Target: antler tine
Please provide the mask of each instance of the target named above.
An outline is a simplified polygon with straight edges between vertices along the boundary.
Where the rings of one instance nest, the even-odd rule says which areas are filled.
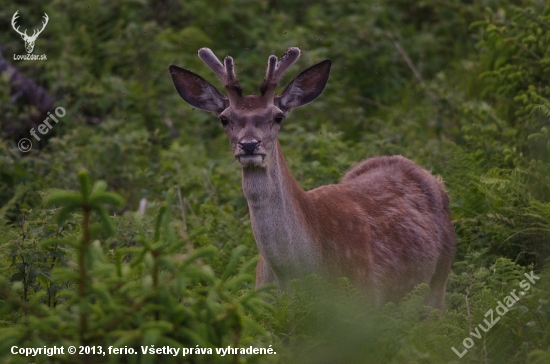
[[[268,67],[266,71],[266,80],[270,80],[273,78],[277,65],[277,57],[273,55],[271,55],[268,59]]]
[[[261,94],[264,94],[273,80],[273,78],[277,65],[277,57],[273,55],[271,55],[268,59],[268,64],[265,77],[260,87]],[[275,82],[275,87],[277,86]]]
[[[276,56],[272,55],[268,58],[268,66],[266,71],[266,75],[260,87],[261,94],[265,94],[269,90],[274,93],[277,86],[281,78],[284,73],[290,66],[296,62],[300,55],[300,49],[296,47],[291,47],[282,55],[279,63]]]
[[[43,17],[45,18],[45,21],[43,21],[43,26],[41,30],[39,31],[42,32],[48,23],[49,19],[48,15],[45,12]]]
[[[239,83],[236,77],[234,69],[234,62],[232,57],[230,56],[226,56],[224,60],[226,73],[228,78],[228,83],[231,84]]]
[[[223,65],[215,55],[209,48],[201,48],[198,52],[199,57],[216,75],[225,85],[226,79],[226,71]]]
[[[291,65],[295,63],[300,56],[301,52],[299,48],[295,47],[291,47],[284,53],[279,62],[276,69],[274,78],[279,82],[281,77],[284,73]]]
[[[19,18],[18,10],[17,10],[12,17],[12,26],[13,26],[17,25],[15,24],[17,19],[18,18]]]
[[[15,31],[19,34],[21,35],[26,34],[26,31],[23,33],[19,31],[20,26],[17,26],[17,29],[16,26],[16,21],[19,16],[18,11],[18,9],[14,14],[12,18],[12,26]]]
[[[226,56],[224,60],[225,66],[225,70],[227,77],[226,83],[224,85],[228,93],[236,92],[239,97],[242,96],[242,88],[235,74],[234,67],[234,62],[232,56]]]
[[[222,64],[212,51],[208,48],[201,48],[198,53],[199,56],[203,61],[217,76],[222,82],[227,91],[230,98],[234,100],[238,97],[242,96],[242,89],[235,75],[234,68],[234,63],[232,57],[227,56],[224,61],[225,65]]]

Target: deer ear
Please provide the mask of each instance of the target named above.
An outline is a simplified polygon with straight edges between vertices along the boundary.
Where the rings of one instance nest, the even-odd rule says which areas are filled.
[[[188,70],[172,65],[168,68],[175,86],[175,87],[182,98],[191,105],[200,109],[212,112],[219,114],[229,106],[229,100],[211,84],[200,76]]]
[[[306,104],[312,101],[321,94],[328,80],[332,61],[327,59],[315,65],[314,65],[300,73],[294,80],[289,83],[279,95],[275,97],[275,105],[285,112],[289,110]]]

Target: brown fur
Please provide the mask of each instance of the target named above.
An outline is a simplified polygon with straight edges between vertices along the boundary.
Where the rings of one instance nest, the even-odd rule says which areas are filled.
[[[308,192],[309,202],[306,215],[311,216],[310,230],[322,252],[322,259],[327,262],[331,270],[330,276],[347,276],[357,287],[362,287],[373,295],[376,302],[397,301],[419,283],[425,283],[431,286],[432,292],[427,302],[442,309],[446,279],[454,256],[455,246],[454,231],[451,223],[446,192],[441,181],[411,161],[401,156],[388,157],[375,157],[362,162],[345,174],[340,184],[324,186]],[[345,213],[339,214],[333,212],[342,210],[341,206],[345,206]]]

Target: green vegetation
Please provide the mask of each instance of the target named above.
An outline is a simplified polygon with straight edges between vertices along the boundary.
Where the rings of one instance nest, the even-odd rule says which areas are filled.
[[[209,363],[213,362],[342,363],[550,363],[550,69],[550,5],[539,0],[404,1],[193,0],[185,1],[32,1],[0,8],[0,45],[4,59],[44,89],[67,113],[38,144],[30,134],[47,116],[31,95],[22,92],[0,60],[0,126],[0,361],[8,363],[46,362],[73,363]],[[254,271],[257,255],[245,200],[240,189],[240,168],[233,160],[221,126],[213,115],[190,108],[176,93],[167,70],[171,63],[197,72],[219,87],[218,80],[197,56],[198,48],[208,46],[219,56],[232,54],[245,93],[257,93],[269,54],[281,55],[288,46],[300,46],[303,56],[285,75],[283,85],[303,69],[325,58],[333,59],[332,75],[323,94],[313,103],[290,113],[280,134],[281,145],[294,176],[305,190],[337,181],[352,164],[373,155],[402,154],[443,177],[451,199],[452,216],[457,235],[457,253],[447,289],[447,309],[443,315],[421,305],[429,287],[420,286],[401,302],[375,310],[343,277],[335,287],[314,276],[293,283],[284,294],[271,287],[254,291]],[[84,345],[135,349],[136,355],[93,354],[26,357],[10,354],[13,345],[23,348]],[[14,61],[12,54],[25,54],[22,40],[11,28],[11,17],[19,9],[21,29],[37,27],[45,11],[51,20],[36,42],[34,54],[47,54],[47,61]],[[489,331],[484,332],[487,311],[495,309],[532,272],[539,277]],[[202,349],[177,358],[163,354],[142,355],[142,346]],[[272,348],[277,354],[216,355],[215,347]],[[20,153],[16,143],[25,136],[34,142],[30,153]],[[463,353],[467,337],[475,343],[460,359],[451,348]],[[147,201],[144,210],[138,212],[140,201]]]

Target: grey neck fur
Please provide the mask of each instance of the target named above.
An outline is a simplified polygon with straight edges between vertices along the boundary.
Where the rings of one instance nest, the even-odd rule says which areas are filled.
[[[278,141],[273,152],[269,155],[266,169],[255,168],[242,170],[242,183],[243,191],[248,203],[253,232],[260,251],[269,266],[275,274],[280,285],[284,285],[288,280],[314,272],[317,265],[317,259],[311,238],[307,232],[304,219],[304,215],[301,209],[306,193],[300,188],[288,169]]]

